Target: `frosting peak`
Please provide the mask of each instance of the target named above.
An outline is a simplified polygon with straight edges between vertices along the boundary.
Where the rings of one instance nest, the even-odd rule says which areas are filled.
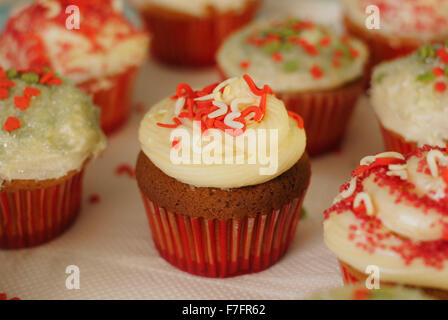
[[[292,167],[302,156],[305,146],[305,136],[301,119],[298,115],[289,115],[282,102],[276,98],[269,86],[258,88],[247,74],[240,78],[234,78],[205,87],[201,90],[195,91],[185,83],[179,85],[174,96],[159,103],[147,113],[141,123],[139,135],[142,149],[152,162],[167,174],[185,183],[200,187],[230,188],[258,184],[272,179]]]

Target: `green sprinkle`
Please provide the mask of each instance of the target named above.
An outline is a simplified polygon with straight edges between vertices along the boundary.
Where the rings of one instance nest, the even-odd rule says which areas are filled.
[[[303,207],[301,213],[300,218],[301,220],[306,219],[308,215],[307,210],[304,208]]]
[[[375,83],[380,84],[383,80],[387,74],[386,72],[381,72],[383,73],[378,74],[374,80]]]
[[[423,46],[418,52],[419,58],[421,62],[426,62],[424,61],[428,58],[433,58],[436,56],[436,52],[434,47],[431,45],[425,45],[427,46]]]
[[[447,68],[446,66],[445,71],[444,73],[446,77],[448,77],[448,67]]]
[[[21,79],[25,81],[25,82],[32,83],[38,83],[39,81],[39,76],[35,73],[24,73],[21,75]]]
[[[427,72],[423,74],[422,74],[417,77],[417,81],[420,81],[426,83],[433,81],[435,78],[435,76],[433,72]]]
[[[10,79],[14,78],[16,77],[18,73],[16,69],[9,69],[7,72],[7,78]]]
[[[289,36],[293,36],[297,33],[294,30],[285,28],[283,29],[278,30],[278,35],[279,35],[284,38],[291,37]]]
[[[51,69],[47,67],[43,67],[42,70],[42,71],[46,73],[51,72]]]
[[[268,54],[271,55],[279,51],[281,47],[281,43],[277,42],[271,42],[263,46],[263,51]]]
[[[282,50],[288,51],[292,49],[293,47],[294,49],[294,44],[289,42],[285,42],[287,43],[283,43],[281,47]]]
[[[286,72],[293,72],[297,70],[298,68],[298,62],[295,60],[287,60],[289,61],[285,61],[285,64],[284,62],[283,67]]]

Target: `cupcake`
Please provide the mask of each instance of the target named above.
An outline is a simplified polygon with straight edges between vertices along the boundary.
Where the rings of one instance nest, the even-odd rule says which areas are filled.
[[[411,55],[385,63],[381,64],[374,69],[371,87],[371,102],[380,124],[386,148],[388,150],[406,153],[426,144],[443,147],[448,142],[448,92],[447,88],[448,80],[448,43],[447,46],[439,45],[430,45],[424,46]]]
[[[229,34],[245,25],[252,20],[263,0],[206,0],[196,1],[174,0],[132,0],[141,11],[144,21],[152,36],[151,50],[154,57],[161,61],[169,64],[185,66],[207,66],[215,63],[215,53],[223,41]]]
[[[432,300],[432,298],[421,291],[422,290],[408,288],[401,286],[383,286],[379,289],[367,289],[364,284],[354,284],[313,294],[309,299],[312,300]]]
[[[371,60],[373,66],[383,61],[392,59],[409,54],[425,44],[434,43],[443,43],[448,36],[448,1],[444,0],[393,0],[344,0],[344,20],[347,31],[351,34],[362,39],[368,44],[371,54]],[[374,11],[370,9],[373,4],[379,9],[378,16],[379,29],[367,29]]]
[[[217,55],[218,66],[224,78],[238,76],[247,72],[257,84],[269,84],[276,93],[278,98],[282,99],[288,109],[301,115],[304,119],[307,136],[307,152],[313,156],[337,148],[342,140],[358,97],[362,92],[364,84],[363,74],[368,58],[367,48],[360,42],[355,39],[337,35],[325,27],[316,25],[309,21],[294,19],[280,21],[255,23],[234,34],[223,44]]]
[[[0,151],[0,248],[13,249],[34,246],[51,240],[66,230],[74,221],[80,209],[83,173],[87,163],[97,157],[105,149],[106,139],[99,126],[99,109],[92,104],[92,99],[72,84],[54,76],[51,70],[38,70],[34,72],[22,72],[11,69],[6,72],[0,69]]]
[[[137,159],[136,176],[146,209],[155,246],[163,258],[176,267],[192,274],[210,277],[226,277],[260,271],[277,262],[285,253],[295,233],[301,214],[302,203],[310,180],[310,163],[305,150],[306,139],[302,119],[292,112],[288,113],[281,101],[276,98],[269,87],[257,88],[249,75],[242,78],[233,78],[195,91],[186,83],[178,85],[175,95],[160,102],[151,108],[140,123],[139,138],[142,150]]]
[[[448,220],[447,216],[448,210],[448,151],[444,148],[425,146],[405,156],[395,152],[388,152],[366,157],[361,160],[360,166],[353,171],[350,182],[342,185],[332,207],[325,211],[324,230],[324,238],[327,245],[336,255],[340,262],[345,283],[363,282],[373,274],[369,269],[376,268],[376,279],[381,284],[402,285],[421,289],[427,294],[437,298],[448,299]]]
[[[35,2],[16,13],[10,18],[3,33],[0,37],[0,64],[5,68],[13,68],[22,70],[45,67],[49,67],[56,72],[70,79],[86,92],[93,95],[94,103],[101,108],[101,126],[106,133],[110,133],[124,123],[130,111],[132,92],[138,69],[146,57],[148,38],[144,32],[136,30],[122,15],[117,1],[107,0],[97,1],[44,0]],[[79,9],[79,25],[77,25],[76,11],[72,11],[70,5],[75,4]]]

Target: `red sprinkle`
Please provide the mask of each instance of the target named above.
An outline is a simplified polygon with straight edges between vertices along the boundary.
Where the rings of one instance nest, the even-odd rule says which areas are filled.
[[[53,78],[46,82],[47,85],[61,85],[63,83],[62,79],[58,78]]]
[[[370,294],[370,291],[366,288],[358,288],[354,290],[352,300],[367,300]]]
[[[34,96],[37,96],[41,94],[41,91],[37,88],[32,87],[28,86],[24,89],[24,95],[26,98],[30,98]]]
[[[20,128],[21,127],[21,123],[19,119],[15,117],[8,117],[5,122],[4,125],[4,129],[9,132]]]
[[[0,99],[5,99],[9,97],[9,94],[7,89],[5,88],[0,88]]]
[[[299,128],[302,129],[304,128],[304,123],[303,118],[296,113],[292,111],[288,111],[288,115],[292,118],[297,122]]]
[[[25,97],[17,96],[18,97],[14,97],[14,100],[16,107],[23,111],[27,109],[29,106],[31,101],[29,97]]]
[[[447,88],[447,85],[443,82],[440,81],[440,82],[435,83],[434,87],[436,91],[441,92],[445,92]]]
[[[319,66],[315,65],[313,65],[313,66],[310,70],[310,72],[315,79],[321,78],[323,76],[323,72]]]
[[[97,194],[91,194],[88,199],[89,203],[94,204],[99,203],[101,200],[100,196]]]
[[[325,37],[320,40],[320,45],[324,47],[326,47],[330,45],[331,43],[331,38],[329,37]]]
[[[250,63],[247,61],[242,61],[240,64],[240,68],[244,70],[246,70],[250,67]]]
[[[279,53],[275,53],[272,55],[272,59],[277,62],[282,62],[283,60],[283,56]]]
[[[48,81],[54,76],[54,72],[50,71],[51,72],[48,72],[41,77],[39,82],[41,83],[39,84],[44,84]]]
[[[16,85],[15,84],[13,81],[12,81],[8,79],[4,78],[5,79],[0,79],[0,87],[3,88],[10,88]]]
[[[135,178],[135,171],[133,167],[130,165],[125,163],[117,166],[115,170],[116,175],[126,175],[130,177],[131,178]]]
[[[440,77],[438,76],[443,76],[444,74],[444,70],[442,68],[438,67],[437,67],[433,69],[433,72],[435,76]]]

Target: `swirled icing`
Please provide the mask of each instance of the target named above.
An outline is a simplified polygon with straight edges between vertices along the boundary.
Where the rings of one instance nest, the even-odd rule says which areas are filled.
[[[410,56],[381,64],[375,68],[372,76],[371,97],[372,105],[382,125],[386,128],[401,135],[408,141],[422,145],[427,144],[431,145],[444,146],[448,137],[448,92],[447,88],[448,80],[448,47],[439,45],[425,46]]]
[[[352,174],[356,181],[356,188],[351,194],[338,197],[334,205],[325,211],[324,234],[326,245],[343,261],[363,272],[369,264],[379,266],[381,280],[409,285],[448,289],[448,232],[448,154],[446,150],[426,146],[405,157],[379,155],[374,162],[360,166]],[[373,214],[368,215],[366,208],[362,203],[355,207],[354,201],[361,193],[366,194],[373,205]],[[437,174],[433,176],[430,171],[428,161],[436,153],[444,154],[437,159]],[[390,173],[400,171],[407,173],[401,176]],[[348,183],[341,187],[342,192],[350,187]]]
[[[281,174],[293,166],[301,157],[305,150],[306,138],[303,128],[299,128],[296,121],[288,115],[283,103],[272,94],[266,94],[266,108],[264,116],[258,121],[248,120],[246,129],[266,129],[268,133],[270,129],[276,129],[278,136],[278,167],[272,174],[261,175],[259,169],[267,166],[258,161],[254,164],[250,164],[246,161],[242,164],[228,164],[224,163],[218,164],[192,164],[173,164],[170,158],[173,137],[170,138],[173,129],[159,126],[160,123],[171,123],[176,116],[176,101],[170,98],[164,100],[152,107],[140,123],[139,138],[143,151],[153,163],[165,173],[184,183],[199,187],[233,188],[258,184],[268,181]],[[238,112],[253,104],[259,105],[261,98],[253,93],[244,79],[240,78],[227,80],[217,87],[212,95],[213,99],[231,107],[233,101],[240,100],[237,109],[231,112]],[[221,151],[226,152],[230,149],[236,151],[233,144],[226,140],[229,136],[226,132],[221,138],[216,140],[222,147]],[[193,123],[190,119],[182,118],[181,123],[178,127],[186,130],[189,134],[193,135]],[[245,161],[249,158],[252,152],[246,143],[243,153]],[[202,150],[210,143],[202,140]],[[270,154],[270,142],[267,142],[267,153]],[[195,150],[191,144],[190,154],[194,154]]]

